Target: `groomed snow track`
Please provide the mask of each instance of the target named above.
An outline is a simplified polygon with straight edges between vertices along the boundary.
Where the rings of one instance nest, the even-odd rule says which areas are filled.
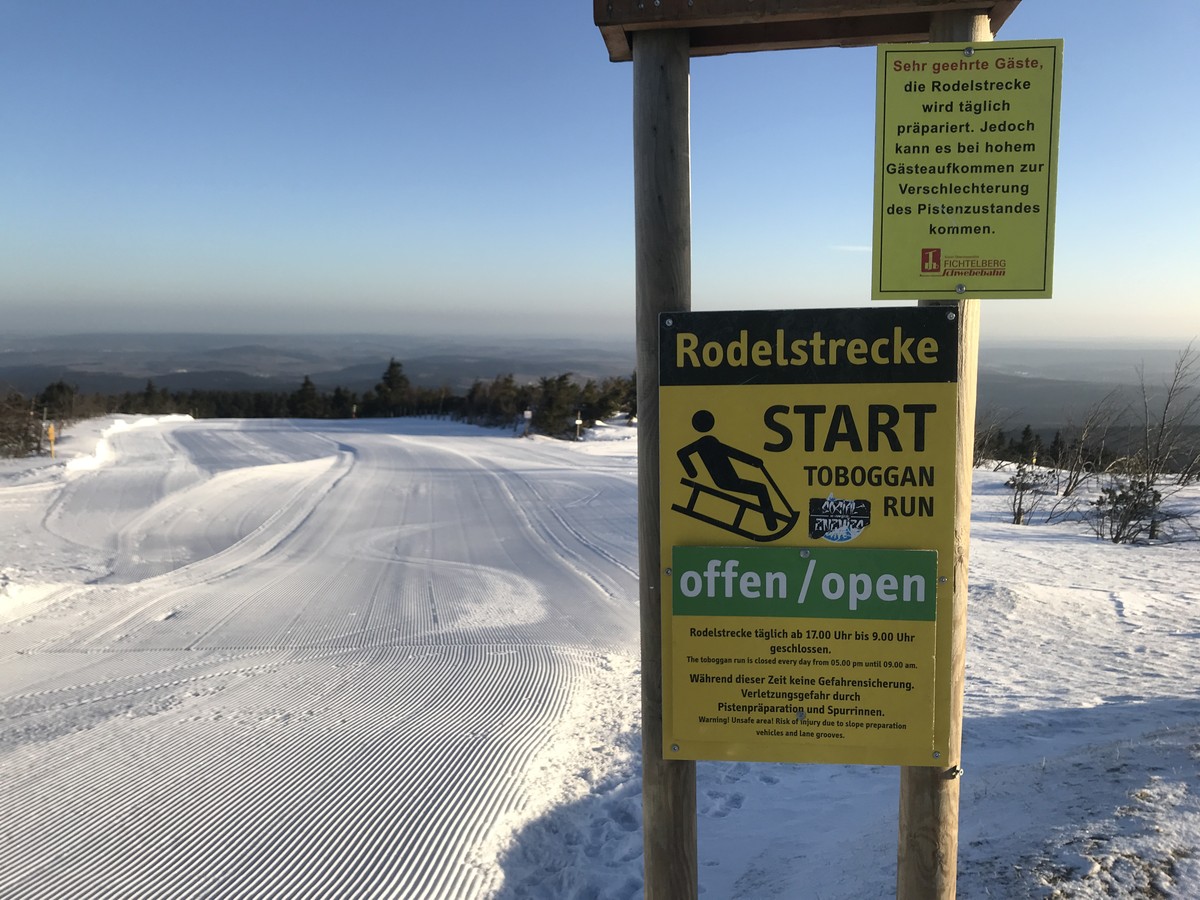
[[[0,707],[4,840],[0,846],[0,896],[8,900],[110,898],[476,898],[500,892],[506,875],[498,862],[513,831],[565,789],[547,783],[557,744],[588,738],[592,692],[631,667],[611,664],[637,656],[633,536],[606,524],[606,509],[625,524],[635,488],[629,472],[555,464],[561,449],[489,434],[432,423],[351,423],[171,422],[112,435],[112,462],[64,481],[44,520],[46,533],[111,555],[110,574],[90,584],[62,585],[40,607],[0,626],[0,656],[6,675]]]

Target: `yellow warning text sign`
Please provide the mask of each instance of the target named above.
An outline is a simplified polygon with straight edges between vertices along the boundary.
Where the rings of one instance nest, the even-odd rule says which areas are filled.
[[[988,297],[1045,298],[1051,296],[1062,52],[1062,40],[957,44],[891,44],[878,47],[872,298],[876,300],[925,298]]]

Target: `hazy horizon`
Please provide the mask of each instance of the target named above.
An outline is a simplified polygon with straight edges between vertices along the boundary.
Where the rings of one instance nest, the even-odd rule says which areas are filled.
[[[531,377],[571,372],[584,379],[630,374],[636,366],[636,347],[631,328],[626,334],[504,333],[477,330],[384,332],[320,332],[118,331],[0,335],[0,381],[34,392],[60,376],[89,382],[88,373],[157,379],[182,373],[201,378],[205,372],[239,372],[272,379],[286,379],[309,375],[319,380],[375,378],[378,373],[368,370],[394,356],[417,383],[452,382],[510,374]],[[998,384],[993,374],[1021,380],[1027,393],[1030,380],[1101,385],[1139,383],[1141,368],[1150,384],[1156,384],[1167,375],[1191,339],[1173,341],[1130,338],[1123,341],[1087,339],[1080,336],[1009,340],[984,332],[979,350],[980,369],[990,386]]]
[[[626,326],[613,323],[612,329],[555,329],[550,324],[544,329],[511,327],[507,330],[480,326],[478,317],[471,317],[472,329],[452,328],[447,325],[398,329],[394,331],[348,328],[341,329],[211,328],[198,329],[142,327],[85,329],[46,328],[7,328],[0,336],[0,353],[9,350],[11,345],[29,338],[46,339],[98,340],[107,337],[176,337],[197,340],[241,340],[253,338],[288,339],[375,340],[461,341],[470,343],[499,339],[508,342],[526,339],[537,341],[567,340],[592,345],[632,344],[635,339],[632,315]],[[1200,334],[1153,338],[1134,335],[1095,337],[1077,333],[1051,336],[1013,337],[981,330],[980,350],[1031,347],[1129,348],[1177,349],[1181,351],[1191,343],[1200,342]]]

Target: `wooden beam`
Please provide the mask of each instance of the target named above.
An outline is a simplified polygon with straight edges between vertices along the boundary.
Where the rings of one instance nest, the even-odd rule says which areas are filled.
[[[597,24],[652,25],[668,28],[794,20],[826,20],[847,17],[869,17],[894,14],[917,13],[928,15],[939,12],[963,10],[987,11],[1000,0],[690,0],[593,0]]]
[[[928,26],[926,18],[917,13],[898,16],[878,17],[844,17],[832,20],[801,20],[713,27],[693,30],[691,34],[691,55],[708,56],[729,53],[779,49],[797,49],[836,46],[873,46],[880,43],[901,41],[918,42],[927,40]]]
[[[594,0],[594,17],[613,61],[629,61],[632,57],[632,35],[645,30],[688,29],[691,57],[766,49],[786,49],[837,46],[867,46],[883,43],[928,41],[935,17],[953,12],[988,16],[994,34],[1021,0]]]

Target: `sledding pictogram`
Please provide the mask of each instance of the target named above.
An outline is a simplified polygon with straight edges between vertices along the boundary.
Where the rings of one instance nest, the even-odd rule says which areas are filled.
[[[690,491],[687,504],[672,504],[673,510],[756,542],[769,542],[783,537],[791,531],[799,517],[782,493],[760,457],[725,443],[710,433],[715,426],[715,418],[709,410],[700,409],[692,416],[692,426],[701,436],[676,452],[685,474],[679,482]]]

